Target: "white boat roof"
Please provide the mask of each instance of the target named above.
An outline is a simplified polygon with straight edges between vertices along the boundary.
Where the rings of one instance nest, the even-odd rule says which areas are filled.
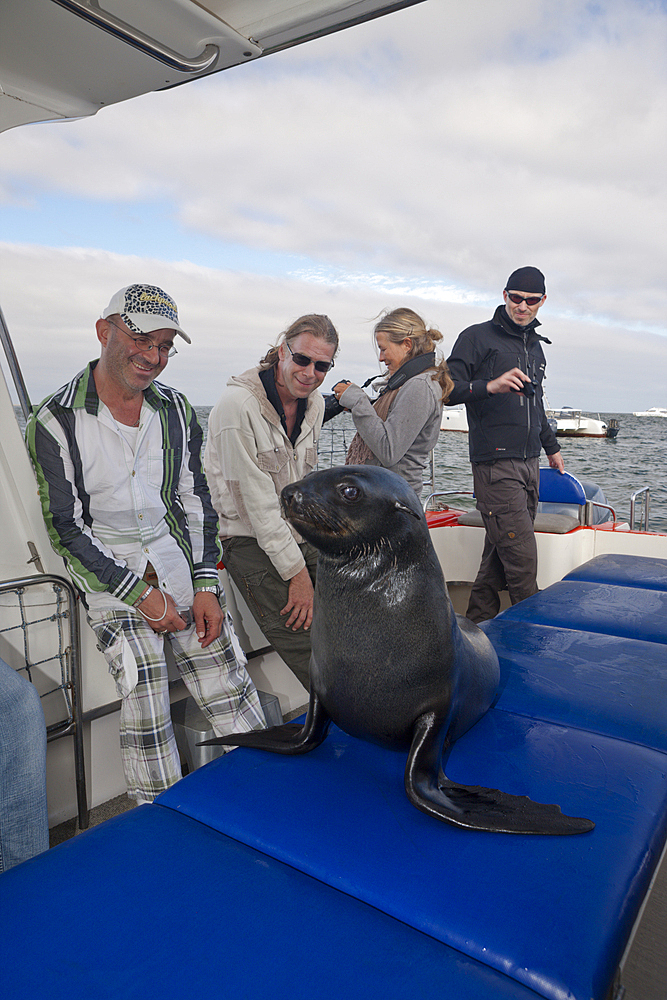
[[[0,131],[31,122],[75,118],[95,114],[100,108],[151,91],[166,89],[417,3],[421,0],[212,0],[0,0]]]

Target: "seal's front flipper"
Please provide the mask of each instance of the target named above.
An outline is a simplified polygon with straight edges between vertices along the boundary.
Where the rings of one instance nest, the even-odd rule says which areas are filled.
[[[196,745],[219,745],[238,746],[261,749],[266,751],[288,755],[304,754],[320,745],[326,737],[331,721],[315,693],[311,691],[308,713],[303,726],[291,723],[271,728],[243,733],[236,733],[204,741]]]
[[[418,719],[405,773],[405,786],[409,799],[416,807],[442,821],[464,828],[490,832],[556,835],[578,834],[593,830],[595,823],[585,818],[571,817],[562,813],[559,806],[537,803],[525,796],[518,796],[479,786],[465,786],[449,781],[440,768],[440,754],[448,749],[448,743],[442,739],[441,730],[434,715],[430,713]]]

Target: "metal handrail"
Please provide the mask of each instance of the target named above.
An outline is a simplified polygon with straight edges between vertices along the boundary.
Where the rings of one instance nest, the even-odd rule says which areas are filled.
[[[24,417],[27,420],[31,412],[31,405],[27,390],[9,332],[1,307],[0,309],[0,338],[11,374]]]
[[[87,829],[89,822],[89,813],[87,800],[81,696],[81,651],[77,597],[74,587],[69,580],[54,574],[40,574],[42,575],[17,578],[0,582],[0,593],[15,591],[19,594],[25,588],[49,583],[62,588],[67,596],[67,616],[70,627],[70,645],[66,651],[69,662],[69,676],[62,678],[64,688],[70,704],[70,717],[47,728],[47,739],[51,741],[70,734],[74,739],[75,774],[79,829]],[[26,631],[31,623],[25,622],[24,627]],[[26,670],[32,665],[26,661]]]
[[[645,486],[631,495],[630,502],[630,530],[635,530],[635,511],[637,498],[644,493],[643,510],[643,515],[639,530],[649,531],[650,492],[650,486]],[[642,530],[641,526],[642,522],[644,526]]]
[[[470,490],[453,490],[449,491],[436,491],[429,494],[423,502],[423,508],[426,513],[429,509],[428,504],[429,506],[430,501],[438,497],[457,496],[474,496],[474,492]]]
[[[53,0],[53,2],[97,27],[109,33],[118,39],[169,67],[178,71],[191,73],[202,72],[210,68],[218,57],[221,49],[216,45],[207,44],[199,56],[192,58],[187,57],[162,44],[155,39],[119,18],[100,8],[96,0]]]
[[[586,520],[585,522],[587,526],[596,527],[592,523],[591,512],[593,507],[595,507],[609,511],[612,516],[612,522],[615,524],[617,520],[615,509],[610,505],[597,502],[598,501],[587,500],[585,505],[586,509]]]

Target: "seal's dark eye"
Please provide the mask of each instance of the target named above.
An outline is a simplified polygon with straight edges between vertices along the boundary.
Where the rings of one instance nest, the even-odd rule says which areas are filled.
[[[361,496],[361,491],[356,487],[352,485],[346,485],[340,487],[341,496],[346,500],[352,502],[357,500]]]

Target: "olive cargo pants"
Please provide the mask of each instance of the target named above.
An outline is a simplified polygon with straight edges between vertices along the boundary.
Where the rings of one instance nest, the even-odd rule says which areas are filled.
[[[539,495],[539,457],[527,460],[503,459],[487,463],[474,463],[472,467],[477,508],[482,516],[486,531],[485,543],[479,570],[471,592],[467,615],[470,620],[477,623],[495,617],[500,608],[500,591],[507,588],[513,605],[537,592],[537,549],[534,532],[534,524]]]
[[[223,540],[223,562],[229,574],[246,601],[263,634],[308,691],[309,687],[310,633],[301,627],[296,631],[286,627],[287,615],[280,615],[280,610],[287,605],[289,582],[282,579],[270,560],[254,538],[247,536],[235,536]],[[315,583],[317,552],[309,543],[301,543],[300,547],[313,582]]]

